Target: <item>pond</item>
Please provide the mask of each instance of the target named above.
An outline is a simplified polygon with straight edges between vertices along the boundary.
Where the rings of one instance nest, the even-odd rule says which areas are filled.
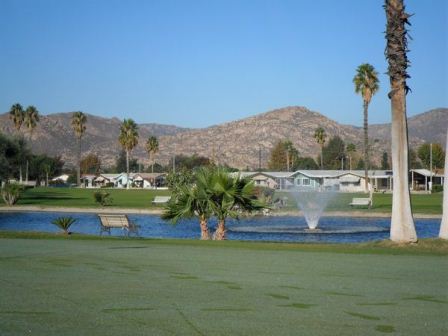
[[[319,232],[306,232],[307,225],[303,217],[291,216],[275,216],[273,217],[254,217],[237,220],[229,219],[227,222],[228,240],[261,241],[292,242],[352,243],[387,239],[389,238],[390,218],[323,217],[319,220]],[[17,231],[58,232],[59,230],[55,225],[51,224],[52,220],[62,216],[71,216],[77,220],[70,228],[72,232],[97,235],[100,230],[100,223],[97,215],[89,213],[25,212],[0,212],[0,230]],[[140,226],[139,232],[141,237],[154,238],[199,239],[200,233],[198,222],[194,219],[181,221],[175,225],[162,220],[159,215],[152,215],[130,214],[129,219]],[[418,238],[438,237],[440,225],[440,219],[416,219],[416,226]],[[117,236],[123,235],[122,229],[112,229],[112,235]],[[212,220],[209,225],[213,230],[216,226],[216,221]]]

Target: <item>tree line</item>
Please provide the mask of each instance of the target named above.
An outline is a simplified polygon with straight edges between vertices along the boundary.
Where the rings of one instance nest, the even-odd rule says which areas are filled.
[[[351,143],[346,144],[340,136],[333,136],[327,142],[325,130],[320,126],[316,131],[316,140],[321,147],[321,152],[315,159],[308,156],[301,156],[297,148],[293,145],[292,141],[287,139],[278,141],[271,150],[267,168],[260,170],[277,171],[295,171],[300,169],[307,170],[327,169],[328,170],[363,170],[367,167],[364,154],[359,152],[355,144]],[[409,154],[409,169],[419,169],[423,168],[430,169],[432,156],[432,165],[433,170],[444,168],[445,152],[442,146],[437,143],[432,143],[432,155],[429,143],[425,143],[414,149],[410,147]],[[369,164],[368,169],[373,170],[378,169],[387,170],[391,169],[391,163],[390,153],[386,152],[382,153],[379,164],[375,164],[368,159]]]

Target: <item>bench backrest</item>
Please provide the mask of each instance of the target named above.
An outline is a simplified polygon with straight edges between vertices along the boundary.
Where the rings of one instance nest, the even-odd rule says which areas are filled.
[[[366,204],[370,203],[370,199],[368,198],[353,198],[352,203],[355,203]]]
[[[155,196],[153,203],[165,203],[169,201],[171,197],[169,196]]]
[[[101,221],[101,225],[105,227],[113,227],[118,228],[129,227],[129,221],[127,216],[123,214],[98,214],[99,217]]]

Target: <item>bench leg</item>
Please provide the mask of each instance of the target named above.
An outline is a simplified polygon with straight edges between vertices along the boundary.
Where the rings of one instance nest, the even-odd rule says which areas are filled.
[[[102,236],[103,232],[108,232],[109,234],[110,235],[111,235],[110,228],[106,227],[102,227],[100,231],[100,236]]]

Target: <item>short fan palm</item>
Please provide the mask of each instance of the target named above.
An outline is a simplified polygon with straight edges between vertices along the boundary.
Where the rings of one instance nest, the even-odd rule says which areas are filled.
[[[66,235],[70,234],[69,229],[74,222],[77,220],[72,217],[59,217],[52,221],[52,225],[53,224],[60,228]]]

